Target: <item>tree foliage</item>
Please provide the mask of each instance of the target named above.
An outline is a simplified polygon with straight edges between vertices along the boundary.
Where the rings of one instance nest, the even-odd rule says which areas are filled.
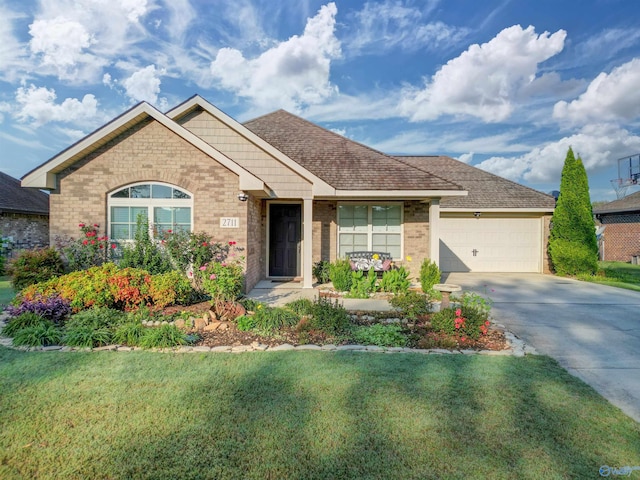
[[[549,252],[554,270],[561,275],[575,275],[579,273],[595,273],[597,269],[598,249],[591,203],[589,193],[588,179],[581,157],[575,158],[573,151],[569,147],[562,172],[560,188],[560,193],[552,219],[552,224],[549,241]]]

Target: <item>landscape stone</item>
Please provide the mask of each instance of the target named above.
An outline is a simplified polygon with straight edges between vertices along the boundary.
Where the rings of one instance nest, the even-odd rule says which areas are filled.
[[[213,352],[223,353],[230,352],[232,347],[228,346],[215,346],[217,347],[212,347],[210,351]]]
[[[267,349],[269,350],[267,351],[285,351],[294,350],[295,348],[293,345],[286,343],[285,344],[279,345],[275,347]]]
[[[299,350],[315,350],[317,351],[322,349],[321,346],[313,344],[303,344],[305,345],[300,345],[296,346],[296,349]]]

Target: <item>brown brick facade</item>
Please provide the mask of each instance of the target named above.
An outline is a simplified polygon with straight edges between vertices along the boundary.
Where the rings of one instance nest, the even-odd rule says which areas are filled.
[[[634,214],[613,214],[601,216],[601,222],[605,227],[603,238],[601,245],[601,259],[608,261],[615,261],[630,262],[633,255],[640,255],[640,213]]]
[[[245,249],[247,266],[247,287],[252,288],[260,277],[261,248],[260,239],[252,234],[250,246],[247,232],[256,231],[247,227],[247,222],[255,220],[260,210],[260,199],[240,202],[237,197],[239,186],[238,176],[157,122],[151,121],[139,125],[118,136],[91,154],[58,175],[58,187],[51,195],[50,237],[52,242],[56,237],[78,237],[78,222],[100,223],[102,233],[107,233],[107,198],[109,193],[129,183],[151,181],[168,183],[193,193],[193,232],[208,232],[215,241],[223,243],[235,240],[237,246]],[[238,229],[220,228],[220,217],[239,217],[240,225]]]
[[[429,208],[428,204],[423,203],[416,201],[406,201],[404,207],[404,258],[402,263],[410,272],[411,278],[419,278],[420,267],[423,261],[429,258]]]
[[[332,262],[336,260],[337,254],[337,201],[313,201],[313,263],[317,262],[321,260]]]

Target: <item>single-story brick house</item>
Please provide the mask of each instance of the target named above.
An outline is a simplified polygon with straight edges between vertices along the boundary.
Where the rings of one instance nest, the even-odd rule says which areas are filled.
[[[609,261],[620,261],[627,262],[631,261],[633,256],[640,256],[640,190],[625,197],[600,206],[594,209],[594,214],[604,228],[600,244],[600,255],[602,260]]]
[[[0,171],[0,237],[5,239],[5,245],[12,251],[41,247],[49,245],[49,195],[37,189],[23,189],[19,180]]]
[[[164,114],[142,102],[22,177],[24,186],[51,190],[51,237],[75,235],[79,220],[106,225],[106,233],[115,239],[131,239],[137,213],[144,211],[157,229],[179,228],[207,232],[220,242],[234,241],[245,249],[247,290],[263,279],[300,278],[304,287],[312,287],[312,264],[322,259],[331,261],[351,251],[388,251],[398,263],[405,263],[416,276],[423,258],[435,259],[445,271],[548,271],[546,251],[549,221],[554,207],[554,198],[446,157],[396,157],[387,155],[281,110],[241,124],[197,95]]]

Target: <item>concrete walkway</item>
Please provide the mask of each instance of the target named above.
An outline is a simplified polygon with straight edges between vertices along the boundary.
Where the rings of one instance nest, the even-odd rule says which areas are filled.
[[[303,289],[301,282],[276,282],[268,280],[264,280],[259,282],[247,296],[270,305],[277,306],[281,306],[287,303],[300,298],[307,298],[312,300],[318,298],[319,292],[317,289]],[[338,302],[343,305],[347,309],[353,311],[389,311],[393,309],[386,300],[372,299],[359,299],[337,298]]]
[[[635,420],[640,422],[640,292],[632,291],[548,275],[534,274],[495,274],[453,273],[445,275],[443,281],[460,285],[467,290],[489,297],[494,301],[492,315],[500,323],[539,352],[553,357],[568,371],[584,381]]]

